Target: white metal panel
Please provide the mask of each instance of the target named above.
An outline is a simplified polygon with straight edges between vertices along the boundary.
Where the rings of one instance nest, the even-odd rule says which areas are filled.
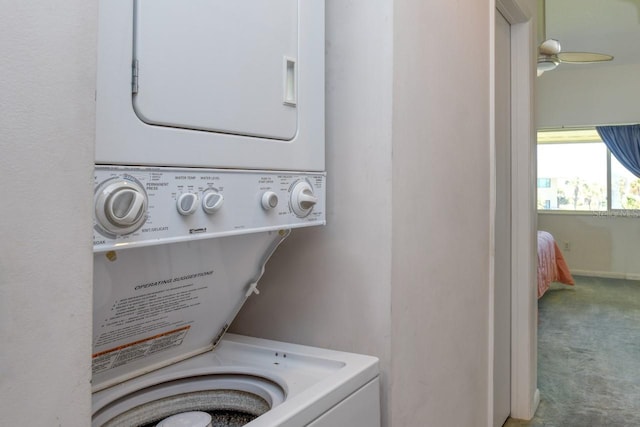
[[[132,96],[137,115],[146,123],[287,140],[292,139],[297,131],[297,111],[295,103],[285,102],[284,95],[288,84],[295,91],[295,66],[298,46],[297,39],[298,25],[297,0],[188,0],[136,0],[134,39],[134,59],[137,69],[137,93]]]
[[[126,177],[137,182],[145,189],[148,205],[145,222],[139,229],[131,233],[116,236],[105,233],[100,227],[96,226],[93,233],[94,252],[104,252],[115,249],[139,247],[208,238],[321,225],[326,223],[325,174],[258,171],[221,170],[186,168],[97,167],[95,171],[96,185],[114,178],[122,179]],[[292,193],[299,183],[307,183],[312,189],[317,202],[306,216],[300,217],[293,212]],[[189,215],[181,215],[177,209],[177,202],[183,194],[192,194],[196,200],[196,211]],[[223,197],[222,205],[215,213],[209,214],[202,209],[204,197],[209,191]],[[261,205],[261,199],[266,192],[277,196],[277,206],[265,210]]]
[[[96,131],[96,164],[108,164],[256,169],[324,171],[324,0],[306,0],[297,2],[298,36],[298,52],[294,58],[296,62],[297,88],[296,95],[297,131],[290,141],[146,124],[135,114],[132,102],[132,75],[134,20],[134,3],[129,0],[101,0],[99,17]],[[184,79],[189,81],[189,72],[185,69]],[[144,74],[144,64],[140,64],[139,73]],[[284,68],[284,59],[280,58],[280,65]]]
[[[378,427],[381,425],[380,412],[380,403],[379,392],[380,386],[378,377],[361,388],[317,419],[308,425],[308,427],[328,427],[345,426],[354,427]]]

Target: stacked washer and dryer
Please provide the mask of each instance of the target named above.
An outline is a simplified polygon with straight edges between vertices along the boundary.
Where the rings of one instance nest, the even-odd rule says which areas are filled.
[[[294,228],[325,225],[324,118],[324,0],[100,0],[95,186],[93,372],[93,426],[315,426],[380,426],[378,366],[377,358],[225,333],[246,299],[258,292],[257,285],[269,257]]]

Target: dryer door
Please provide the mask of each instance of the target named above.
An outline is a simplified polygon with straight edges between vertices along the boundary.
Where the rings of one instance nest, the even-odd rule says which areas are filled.
[[[139,118],[148,124],[285,140],[291,140],[297,133],[297,106],[298,0],[136,0],[134,15],[134,67],[137,79],[133,97],[134,108]]]
[[[135,165],[293,171],[325,171],[324,134],[324,0],[100,0],[96,105],[96,163],[106,165]]]

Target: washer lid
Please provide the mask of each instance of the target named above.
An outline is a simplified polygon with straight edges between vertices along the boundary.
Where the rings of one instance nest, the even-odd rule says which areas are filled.
[[[212,349],[222,337],[245,301],[256,289],[257,282],[263,273],[265,264],[278,245],[288,235],[289,229],[276,232],[264,232],[99,253],[94,254],[94,297],[92,379],[94,391],[99,390]]]
[[[137,116],[146,123],[165,126],[284,140],[291,140],[297,133],[298,0],[190,0],[187,4],[182,0],[136,0],[134,14],[133,103]]]

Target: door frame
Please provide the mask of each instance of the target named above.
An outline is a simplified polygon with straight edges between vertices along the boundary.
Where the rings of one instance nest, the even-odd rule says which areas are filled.
[[[511,118],[512,230],[511,363],[511,418],[532,419],[539,403],[539,392],[537,388],[537,295],[536,291],[537,251],[536,176],[536,145],[534,111],[534,94],[536,54],[536,0],[495,0],[495,7],[507,20],[511,26]],[[492,46],[491,115],[491,137],[495,144],[495,68],[495,50]],[[493,416],[493,368],[489,368],[489,423]],[[490,364],[493,365],[494,336],[490,335]],[[493,45],[495,36],[495,24],[492,9],[491,41]],[[493,328],[494,306],[490,303],[490,324]],[[492,190],[492,199],[495,203],[495,169]],[[490,294],[493,299],[494,285],[492,276]],[[496,219],[493,212],[492,222]],[[495,151],[492,156],[495,163]]]

